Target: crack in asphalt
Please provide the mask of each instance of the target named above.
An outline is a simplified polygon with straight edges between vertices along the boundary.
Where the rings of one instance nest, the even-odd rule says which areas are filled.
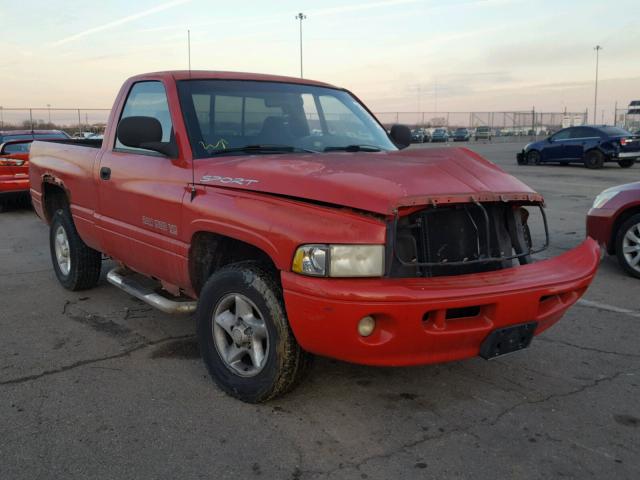
[[[468,435],[479,441],[481,440],[479,435],[471,430],[480,426],[481,422],[464,428],[457,427],[449,430],[445,430],[441,428],[438,434],[425,434],[420,438],[407,443],[403,444],[397,448],[384,453],[369,456],[356,462],[349,462],[346,464],[341,464],[335,468],[326,471],[310,470],[303,470],[298,467],[295,478],[298,479],[304,475],[321,476],[331,478],[336,472],[348,469],[354,469],[358,471],[365,465],[371,461],[390,458],[401,452],[406,452],[411,449],[428,442],[435,441],[451,436],[458,435]],[[568,397],[580,393],[597,386],[602,382],[613,381],[622,375],[634,373],[633,372],[617,372],[612,375],[596,379],[592,382],[581,386],[568,392],[550,394],[541,399],[533,400],[527,400],[517,403],[506,408],[495,417],[488,425],[495,426],[504,416],[522,406],[528,404],[541,404],[553,399]],[[611,455],[600,451],[594,452],[607,457]],[[593,451],[581,444],[575,444],[578,446]],[[562,441],[561,439],[549,438],[554,441]]]
[[[191,334],[187,335],[166,337],[158,340],[150,340],[139,344],[118,353],[96,358],[80,360],[71,364],[56,368],[57,369],[46,370],[40,373],[29,375],[8,380],[0,381],[0,386],[20,384],[40,379],[41,378],[69,371],[76,368],[101,362],[125,357],[136,351],[163,343],[168,341],[189,339],[195,336]]]
[[[475,425],[464,428],[453,428],[449,430],[440,429],[439,433],[435,435],[431,434],[425,434],[420,438],[407,443],[403,444],[398,448],[391,451],[366,457],[356,462],[349,462],[346,464],[340,464],[335,468],[325,471],[296,469],[297,475],[293,478],[300,479],[304,475],[323,476],[331,479],[336,472],[352,469],[359,471],[363,466],[372,461],[390,458],[399,453],[411,449],[428,442],[439,440],[446,437],[460,434],[463,435],[468,435],[480,442],[480,436],[470,431],[475,427]]]
[[[571,343],[566,341],[560,340],[555,340],[543,337],[539,337],[537,340],[550,343],[555,343],[582,350],[587,351],[613,355],[625,357],[636,358],[640,358],[640,354],[626,353],[600,349],[595,347],[589,347]]]
[[[615,374],[608,376],[596,379],[593,382],[585,384],[573,390],[562,393],[552,393],[540,399],[534,400],[526,400],[517,403],[505,409],[496,416],[490,423],[491,426],[495,426],[504,416],[525,405],[530,405],[541,404],[553,399],[568,397],[585,391],[588,389],[593,388],[606,381],[612,381],[625,374],[629,374],[633,372],[616,372]]]

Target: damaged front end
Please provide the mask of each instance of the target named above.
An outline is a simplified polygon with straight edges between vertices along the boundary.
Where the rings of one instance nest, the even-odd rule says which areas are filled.
[[[542,202],[508,202],[500,201],[480,202],[476,200],[471,202],[441,205],[436,203],[426,208],[413,208],[396,212],[388,227],[387,260],[387,276],[394,278],[435,277],[479,273],[511,268],[516,264],[524,265],[532,262],[532,256],[546,249],[549,244],[548,225]],[[544,231],[542,235],[542,246],[534,247],[529,221],[533,210],[539,211],[539,217]]]

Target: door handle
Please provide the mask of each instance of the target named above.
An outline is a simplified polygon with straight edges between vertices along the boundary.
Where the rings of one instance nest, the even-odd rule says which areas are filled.
[[[109,180],[111,176],[111,169],[108,167],[101,167],[100,172],[100,178],[103,180]]]

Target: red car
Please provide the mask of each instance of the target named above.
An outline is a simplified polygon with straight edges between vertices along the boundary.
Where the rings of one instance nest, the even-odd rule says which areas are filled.
[[[407,126],[392,126],[390,134],[355,95],[344,89],[305,79],[243,73],[186,71],[153,73],[130,78],[123,86],[112,109],[103,141],[35,142],[31,151],[31,193],[35,212],[49,224],[52,265],[60,284],[71,290],[91,288],[99,282],[103,253],[119,263],[107,275],[108,282],[168,313],[195,313],[201,354],[214,380],[228,393],[248,402],[265,401],[292,388],[303,376],[312,353],[368,365],[395,366],[446,362],[480,355],[486,359],[527,347],[531,339],[556,323],[587,289],[599,264],[599,246],[591,239],[555,258],[536,261],[531,257],[539,251],[529,231],[529,213],[544,216],[542,196],[473,151],[463,148],[405,150],[411,139]],[[155,278],[154,289],[143,286]]]
[[[58,140],[71,138],[66,133],[56,130],[13,130],[9,131],[0,131],[0,200],[1,204],[17,199],[28,198],[29,186],[28,168],[29,164],[29,150],[34,139],[47,140]]]
[[[640,181],[608,188],[597,196],[587,216],[587,235],[598,241],[610,255],[616,255],[621,266],[629,274],[640,279]]]
[[[4,202],[26,196],[29,191],[28,162],[29,150],[32,140],[14,140],[4,143],[0,148],[0,202]]]

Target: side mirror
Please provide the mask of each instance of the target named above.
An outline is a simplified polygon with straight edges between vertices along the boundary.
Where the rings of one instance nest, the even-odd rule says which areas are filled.
[[[117,139],[124,145],[134,148],[140,148],[155,151],[163,154],[171,158],[176,158],[178,155],[177,146],[171,142],[162,142],[162,126],[156,118],[144,116],[133,116],[122,119],[119,123],[117,129]]]
[[[399,124],[392,125],[389,136],[394,143],[399,149],[403,149],[407,147],[411,144],[411,131],[408,126]]]
[[[547,138],[547,142],[550,143],[554,142],[553,141],[553,140],[551,136]]]

